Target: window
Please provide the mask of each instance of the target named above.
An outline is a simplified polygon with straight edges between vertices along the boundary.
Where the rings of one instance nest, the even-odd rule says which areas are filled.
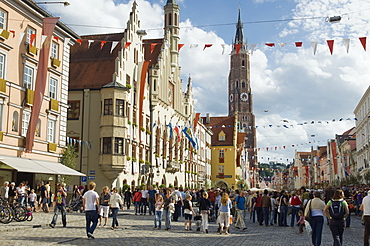
[[[68,120],[77,120],[79,119],[80,109],[80,101],[68,101],[68,106],[69,104],[68,111],[68,115],[67,113]]]
[[[24,136],[24,138],[27,134],[28,126],[30,118],[30,113],[26,112],[24,112],[22,118],[22,136]]]
[[[124,116],[124,100],[118,99],[116,99],[116,115],[119,116]]]
[[[57,98],[57,79],[50,77],[49,82],[49,97],[56,100]]]
[[[59,44],[55,42],[52,42],[51,49],[51,57],[57,59],[58,59],[59,55],[58,57],[59,51]]]
[[[112,138],[110,137],[104,137],[103,140],[102,153],[105,154],[111,154],[112,152]]]
[[[239,88],[239,81],[236,81],[235,86],[237,88]]]
[[[222,173],[223,175],[224,171],[224,165],[218,165],[218,173]]]
[[[7,12],[3,11],[5,10],[0,9],[0,29],[2,29],[6,30],[7,28]]]
[[[220,149],[219,152],[219,158],[224,158],[224,149]]]
[[[111,99],[104,99],[104,115],[113,115],[113,100]]]
[[[120,154],[120,155],[124,154],[123,146],[124,142],[124,139],[122,138],[115,138],[115,146],[114,144],[115,149],[114,154]]]
[[[246,88],[246,84],[245,81],[242,81],[242,87],[243,89]]]
[[[18,112],[16,111],[13,112],[12,127],[12,131],[17,132],[18,132]]]
[[[34,70],[33,68],[26,65],[24,68],[24,72],[23,85],[25,88],[30,89],[32,90],[33,88],[33,84]]]
[[[242,60],[242,67],[245,67],[245,60]]]
[[[55,143],[55,131],[56,121],[54,120],[50,120],[49,118],[48,122],[47,137],[47,141],[53,143]]]
[[[226,133],[225,135],[224,131],[221,131],[218,136],[218,141],[223,142],[226,140]]]
[[[30,27],[28,27],[27,30],[26,42],[29,44],[31,43],[31,36],[32,34],[36,34],[36,30],[34,28]],[[34,40],[32,45],[36,44],[35,43],[35,40]]]
[[[5,77],[5,58],[6,58],[4,54],[0,54],[0,79],[4,79]]]

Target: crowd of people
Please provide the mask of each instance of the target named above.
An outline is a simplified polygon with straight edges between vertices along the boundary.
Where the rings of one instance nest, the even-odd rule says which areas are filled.
[[[266,190],[254,191],[229,190],[216,188],[195,190],[178,187],[158,189],[152,186],[137,188],[133,191],[129,188],[122,192],[117,188],[111,189],[107,186],[103,187],[101,194],[95,191],[96,185],[93,181],[86,186],[74,186],[70,203],[76,201],[81,201],[78,207],[85,212],[86,220],[86,232],[89,239],[94,238],[94,231],[97,226],[108,226],[108,216],[112,216],[111,230],[117,229],[119,225],[117,218],[118,211],[126,207],[129,211],[133,203],[136,216],[143,216],[147,214],[153,216],[154,229],[162,229],[162,218],[164,222],[164,230],[172,230],[172,221],[178,221],[180,217],[184,217],[184,230],[188,231],[192,230],[195,222],[196,230],[209,233],[208,226],[210,221],[214,221],[219,225],[217,233],[228,234],[232,223],[237,230],[247,230],[245,220],[249,219],[254,223],[267,227],[275,225],[283,227],[298,227],[298,233],[302,233],[304,228],[310,231],[313,245],[317,246],[321,245],[322,230],[326,220],[332,233],[334,245],[342,245],[344,228],[351,225],[351,212],[362,217],[365,228],[364,235],[364,245],[369,245],[368,240],[370,236],[370,199],[367,195],[367,188],[361,186],[336,188],[329,187],[324,190],[308,190],[304,187],[290,192],[283,190],[279,192]],[[16,187],[14,182],[5,182],[0,189],[0,197],[12,204],[15,200],[22,205],[27,205],[49,213],[50,205],[54,207],[54,215],[49,227],[55,228],[59,212],[61,214],[63,227],[67,226],[66,214],[67,198],[67,191],[65,185],[60,183],[52,196],[49,182],[41,182],[37,193],[28,187],[28,182],[22,182]]]

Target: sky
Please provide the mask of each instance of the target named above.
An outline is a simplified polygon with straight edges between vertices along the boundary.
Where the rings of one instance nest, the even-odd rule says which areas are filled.
[[[231,46],[235,33],[239,7],[244,25],[244,36],[249,45],[256,45],[250,57],[251,63],[251,86],[253,97],[253,109],[256,116],[258,154],[260,162],[275,161],[289,163],[293,160],[295,151],[309,151],[313,147],[326,145],[327,140],[335,138],[335,134],[341,134],[355,125],[353,111],[370,84],[369,52],[365,52],[358,38],[369,36],[370,26],[370,1],[365,0],[222,0],[177,0],[180,7],[180,43],[186,44],[180,52],[181,77],[186,83],[189,73],[193,81],[196,110],[204,116],[207,112],[212,116],[226,116],[228,112],[227,89]],[[39,5],[58,16],[78,34],[112,33],[124,31],[133,0],[68,0],[70,7],[54,4]],[[141,27],[147,31],[147,38],[159,38],[163,36],[163,7],[166,1],[162,0],[137,0]],[[342,16],[340,23],[328,23],[327,17]],[[333,54],[331,55],[326,40],[334,40]],[[348,54],[342,39],[351,39]],[[311,42],[317,42],[317,52],[313,53]],[[302,47],[295,47],[295,42],[303,42]],[[209,48],[203,50],[204,44],[214,44]],[[275,43],[275,47],[268,47],[264,43]],[[198,48],[190,48],[190,44],[198,44]],[[225,44],[225,51],[223,55],[221,44]],[[287,44],[281,47],[281,43]]]

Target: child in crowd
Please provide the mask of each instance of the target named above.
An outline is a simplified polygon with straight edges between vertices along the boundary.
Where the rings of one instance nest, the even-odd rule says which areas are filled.
[[[200,230],[202,223],[202,219],[200,214],[199,211],[196,211],[196,215],[194,217],[194,221],[195,219],[197,229],[195,230],[199,231],[200,231]]]
[[[155,212],[154,225],[154,229],[161,229],[161,225],[163,209],[164,204],[163,199],[164,198],[160,195],[158,195],[157,198],[155,205]]]
[[[195,214],[193,210],[192,203],[191,201],[192,197],[191,195],[187,195],[185,198],[184,205],[184,218],[185,216],[184,229],[187,230],[192,230],[191,225],[192,227],[192,215]],[[189,226],[186,225],[189,223]]]
[[[305,225],[305,216],[304,218],[303,213],[301,209],[298,213],[299,218],[299,222],[298,220],[297,225],[299,225],[299,232],[297,233],[301,233],[303,232],[303,228]]]
[[[37,201],[37,196],[34,189],[32,189],[31,192],[28,197],[29,199],[31,210],[35,211],[34,212],[36,211],[35,205],[36,199]]]

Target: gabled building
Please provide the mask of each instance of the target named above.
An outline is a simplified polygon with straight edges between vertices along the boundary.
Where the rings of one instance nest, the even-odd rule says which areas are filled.
[[[347,178],[352,172],[357,174],[358,170],[357,165],[356,140],[356,129],[357,128],[353,127],[352,128],[346,131],[341,135],[336,135],[335,139],[336,139],[337,144],[338,148],[338,165],[340,168],[339,174],[342,180],[343,179]]]
[[[32,188],[36,188],[39,181],[50,181],[52,188],[57,181],[57,175],[62,174],[83,175],[58,163],[62,152],[66,145],[67,115],[68,103],[69,60],[70,48],[80,37],[60,21],[56,21],[55,28],[50,27],[53,31],[49,34],[43,33],[43,28],[49,24],[52,16],[30,0],[5,0],[0,2],[0,117],[0,184],[4,181],[15,181],[17,184],[22,181],[28,181]]]
[[[79,167],[89,175],[90,179],[97,181],[99,188],[108,185],[120,187],[124,184],[130,184],[132,188],[143,185],[185,186],[195,188],[198,184],[199,170],[206,172],[201,167],[202,162],[207,163],[207,158],[199,157],[199,137],[201,131],[195,116],[191,79],[189,78],[186,91],[182,91],[182,81],[180,77],[180,67],[178,62],[179,26],[179,7],[175,0],[168,0],[164,8],[164,37],[157,39],[144,39],[145,30],[141,30],[137,3],[134,2],[125,31],[121,33],[82,36],[82,44],[72,48],[70,95],[70,110],[68,132],[70,138],[91,142],[92,148],[80,148]],[[210,132],[206,130],[207,138],[208,140]],[[206,147],[206,141],[201,142]]]
[[[241,159],[244,148],[244,140],[245,134],[239,134],[237,127],[237,116],[223,117],[211,117],[207,116],[202,118],[204,125],[213,131],[212,141],[212,159],[211,157],[212,165],[212,179],[214,186],[223,188],[236,189],[238,180],[243,176],[243,168]],[[248,169],[244,166],[244,170]]]

